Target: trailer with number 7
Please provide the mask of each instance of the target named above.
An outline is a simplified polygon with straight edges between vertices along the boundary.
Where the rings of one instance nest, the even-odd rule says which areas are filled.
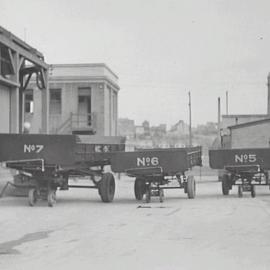
[[[28,190],[28,201],[30,206],[34,206],[40,198],[48,200],[48,206],[53,206],[56,202],[56,193],[57,189],[66,190],[70,188],[82,188],[97,189],[103,202],[110,202],[113,200],[115,191],[115,181],[112,172],[104,172],[104,167],[110,164],[111,157],[113,152],[122,151],[125,149],[124,140],[122,137],[101,137],[89,136],[88,139],[73,135],[51,135],[29,134],[0,134],[0,160],[6,167],[18,170],[19,173],[16,177],[21,180],[20,183],[16,183],[8,182],[0,194],[0,198],[4,192],[5,188],[9,185]],[[92,183],[87,185],[70,184],[69,180],[74,177],[82,177]]]

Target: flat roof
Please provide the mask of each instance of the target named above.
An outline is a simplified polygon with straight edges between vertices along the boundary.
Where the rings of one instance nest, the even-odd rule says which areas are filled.
[[[270,122],[270,118],[265,118],[267,119],[263,119],[249,122],[244,123],[231,126],[227,127],[230,129],[236,129],[245,127],[249,126],[253,126],[261,124],[268,122]]]
[[[266,114],[231,114],[227,115],[222,115],[222,118],[235,118],[239,117],[243,118],[258,117],[265,117],[268,115]]]
[[[66,64],[51,64],[52,69],[53,68],[56,67],[54,68],[60,67],[65,68],[65,67],[69,68],[76,67],[74,68],[87,67],[101,67],[105,68],[111,73],[118,79],[119,79],[117,75],[109,68],[107,64],[103,63],[70,63]]]
[[[71,63],[69,64],[51,64],[49,72],[49,82],[52,83],[75,82],[86,82],[90,81],[95,82],[99,82],[105,79],[111,86],[117,90],[121,89],[118,84],[118,76],[104,63]]]

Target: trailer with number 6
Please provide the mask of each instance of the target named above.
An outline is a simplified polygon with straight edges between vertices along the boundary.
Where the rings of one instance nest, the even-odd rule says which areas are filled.
[[[159,197],[160,202],[163,202],[164,198],[164,190],[169,189],[184,189],[184,191],[190,199],[194,198],[196,193],[196,183],[193,175],[186,175],[186,172],[194,166],[202,166],[201,152],[202,154],[201,147],[188,147],[184,148],[151,149],[145,149],[133,152],[122,152],[114,153],[111,163],[112,170],[115,172],[125,172],[128,176],[135,177],[134,190],[136,200],[142,200],[144,196],[147,203],[150,203],[151,197],[155,196]],[[170,185],[173,182],[177,184],[173,186]]]
[[[244,149],[218,149],[209,151],[209,155],[210,167],[213,169],[217,169],[225,171],[222,176],[222,191],[223,195],[228,195],[232,189],[234,185],[238,186],[238,196],[241,197],[243,196],[243,192],[250,192],[252,197],[256,197],[256,186],[261,185],[270,187],[270,183],[268,171],[270,170],[270,148],[248,148]]]

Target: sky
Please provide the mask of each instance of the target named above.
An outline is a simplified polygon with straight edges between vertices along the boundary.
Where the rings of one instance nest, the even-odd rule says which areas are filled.
[[[50,64],[69,63],[105,63],[118,75],[120,88],[119,97],[119,117],[134,119],[137,125],[148,119],[151,125],[165,123],[170,126],[180,120],[188,121],[188,92],[191,91],[192,126],[212,121],[217,121],[217,98],[221,98],[221,113],[226,114],[226,91],[228,91],[229,114],[264,114],[267,110],[267,76],[270,71],[270,15],[269,17],[270,1],[265,0],[98,0],[0,0],[0,25],[24,40],[44,54],[46,62]]]

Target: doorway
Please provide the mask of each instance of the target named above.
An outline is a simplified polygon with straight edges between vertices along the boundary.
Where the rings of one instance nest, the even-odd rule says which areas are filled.
[[[79,88],[78,91],[78,123],[79,127],[91,126],[92,122],[91,115],[91,88],[89,87],[85,87],[87,88]]]

